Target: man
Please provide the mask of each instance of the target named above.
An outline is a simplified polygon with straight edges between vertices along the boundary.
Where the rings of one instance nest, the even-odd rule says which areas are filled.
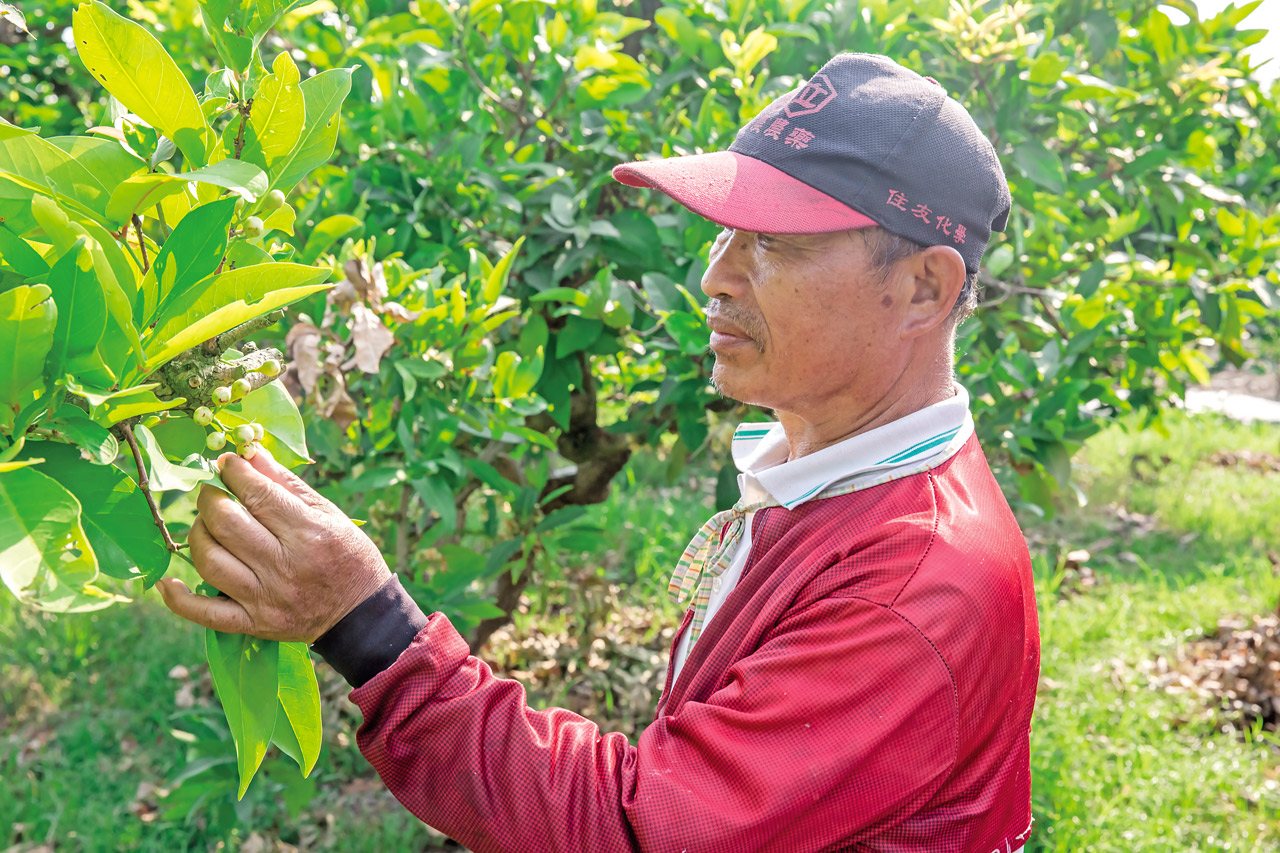
[[[244,506],[213,489],[202,492],[190,542],[199,573],[230,598],[194,597],[176,580],[160,584],[168,606],[199,624],[276,639],[305,640],[349,679],[364,717],[358,744],[393,792],[416,815],[477,851],[1011,851],[1021,847],[1030,829],[1029,730],[1038,673],[1038,631],[1027,547],[973,435],[966,392],[953,382],[954,324],[970,309],[974,277],[992,230],[1004,228],[1011,200],[995,153],[965,111],[936,84],[878,56],[841,55],[742,129],[729,151],[619,166],[613,174],[626,184],[655,187],[724,227],[703,280],[716,385],[727,396],[775,410],[780,423],[743,425],[732,443],[743,499],[703,527],[679,562],[671,592],[693,602],[681,628],[655,721],[634,745],[565,710],[532,711],[518,682],[496,678],[439,613],[426,617],[403,592],[372,544],[340,512],[271,460],[224,457],[223,478]]]

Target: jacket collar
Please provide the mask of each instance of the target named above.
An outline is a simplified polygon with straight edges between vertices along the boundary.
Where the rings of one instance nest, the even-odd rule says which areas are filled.
[[[814,497],[828,487],[849,482],[862,489],[919,471],[932,468],[954,455],[974,432],[967,391],[957,383],[955,396],[904,417],[795,460],[787,461],[788,447],[782,425],[777,422],[755,422],[739,425],[732,441],[733,459],[740,473],[738,481],[744,502],[751,503],[770,498],[789,510]]]

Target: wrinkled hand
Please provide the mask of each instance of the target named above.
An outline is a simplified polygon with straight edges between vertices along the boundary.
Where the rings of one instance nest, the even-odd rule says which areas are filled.
[[[188,537],[191,556],[201,577],[225,595],[216,599],[191,592],[181,580],[169,578],[156,583],[166,605],[178,615],[203,626],[230,633],[248,634],[269,640],[314,642],[384,583],[391,574],[377,547],[345,514],[260,448],[251,462],[228,452],[218,459],[222,480],[240,500],[239,504],[220,489],[206,485],[201,490],[197,504],[199,512]]]

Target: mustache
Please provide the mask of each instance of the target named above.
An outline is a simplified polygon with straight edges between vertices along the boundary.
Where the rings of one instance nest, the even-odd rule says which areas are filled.
[[[762,318],[743,309],[734,303],[712,298],[708,303],[705,310],[706,314],[718,317],[739,328],[754,342],[756,347],[760,352],[764,352],[764,344],[767,334]]]

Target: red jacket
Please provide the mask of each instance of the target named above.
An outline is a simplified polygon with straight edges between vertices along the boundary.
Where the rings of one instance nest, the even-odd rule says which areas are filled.
[[[440,613],[424,618],[395,582],[356,610],[316,645],[356,685],[351,697],[364,714],[358,745],[397,798],[415,815],[476,851],[697,851],[890,851],[1003,853],[1023,845],[1030,829],[1029,730],[1038,676],[1039,642],[1030,563],[1024,540],[975,438],[934,470],[847,495],[761,510],[754,521],[752,553],[741,581],[703,633],[674,686],[669,677],[654,721],[634,744],[566,710],[532,711],[519,682],[495,677]]]

